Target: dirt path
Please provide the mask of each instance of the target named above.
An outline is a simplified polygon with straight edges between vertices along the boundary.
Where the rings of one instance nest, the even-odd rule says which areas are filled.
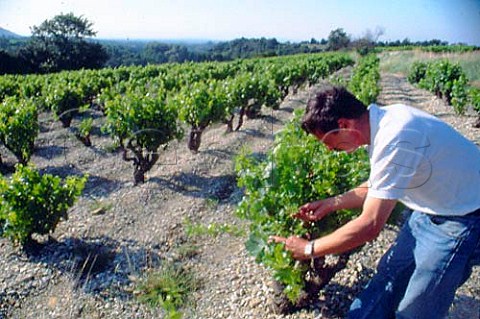
[[[27,256],[18,252],[4,239],[0,239],[0,266],[3,270],[0,274],[0,317],[25,318],[161,318],[159,311],[138,303],[130,297],[138,280],[148,268],[158,268],[166,260],[181,261],[196,273],[200,281],[200,288],[194,295],[194,304],[185,314],[186,318],[210,319],[217,318],[303,318],[308,319],[319,318],[320,312],[329,313],[330,318],[345,311],[352,297],[373,272],[376,262],[396,234],[396,228],[387,228],[378,240],[368,245],[352,258],[347,269],[337,275],[326,289],[321,301],[315,307],[290,316],[273,314],[270,304],[272,292],[270,274],[247,254],[244,248],[245,236],[235,236],[225,233],[215,236],[186,236],[186,219],[195,224],[229,224],[245,229],[245,222],[234,216],[235,206],[243,195],[235,184],[233,157],[245,146],[257,153],[264,153],[271,147],[274,135],[291,118],[293,109],[304,108],[309,92],[302,91],[286,99],[279,111],[263,110],[265,117],[247,121],[239,132],[224,134],[225,127],[221,124],[206,131],[198,154],[192,154],[186,147],[186,142],[174,143],[148,175],[146,184],[132,188],[132,167],[111,150],[111,141],[99,131],[93,138],[94,148],[85,149],[72,135],[50,119],[45,118],[33,162],[41,170],[62,175],[77,173],[90,175],[86,193],[71,212],[69,220],[60,224],[54,235],[58,242],[49,243],[40,256]],[[447,108],[429,94],[410,86],[399,75],[383,75],[382,80],[383,92],[379,100],[381,104],[404,102],[438,113],[446,119],[452,117]],[[478,309],[480,290],[480,284],[473,282],[468,289],[459,291],[452,319],[465,318],[459,308]],[[103,257],[99,270],[86,276],[80,271],[82,256],[93,251],[99,251]],[[471,118],[467,116],[457,123],[467,136],[479,142],[479,133],[468,129]],[[100,214],[94,213],[99,206],[105,208]]]
[[[419,89],[407,82],[404,76],[397,74],[382,74],[381,81],[382,91],[377,103],[384,105],[399,103],[412,105],[435,115],[451,125],[469,139],[480,145],[480,130],[473,127],[478,116],[472,110],[468,110],[466,115],[460,117],[454,113],[453,107],[449,106],[442,100],[436,97],[427,91]]]

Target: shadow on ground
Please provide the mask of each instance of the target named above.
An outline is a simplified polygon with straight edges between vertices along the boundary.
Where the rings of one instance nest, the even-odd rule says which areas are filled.
[[[91,294],[96,294],[109,292],[114,294],[116,298],[128,299],[132,296],[120,288],[115,292],[115,288],[128,286],[131,282],[131,276],[139,276],[145,269],[157,267],[161,264],[162,259],[159,245],[150,247],[136,241],[130,240],[120,242],[109,237],[101,237],[84,239],[68,237],[59,241],[51,239],[41,244],[34,245],[25,250],[29,262],[45,264],[59,271],[73,280],[75,288]]]

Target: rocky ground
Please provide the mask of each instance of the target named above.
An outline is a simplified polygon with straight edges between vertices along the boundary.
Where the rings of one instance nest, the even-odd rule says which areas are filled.
[[[377,261],[392,242],[398,230],[396,226],[387,226],[377,240],[366,245],[352,256],[347,267],[336,275],[313,306],[291,315],[274,314],[272,307],[272,285],[270,273],[251,258],[243,248],[246,235],[221,232],[217,235],[186,234],[187,223],[203,225],[235,225],[235,229],[246,229],[246,223],[234,216],[235,207],[242,197],[242,191],[236,187],[233,158],[240,149],[246,146],[254,152],[263,153],[270,148],[275,134],[292,116],[292,110],[304,107],[309,94],[307,89],[289,96],[278,111],[264,110],[262,118],[247,121],[239,132],[224,134],[225,126],[218,125],[205,132],[199,154],[192,154],[186,147],[186,141],[172,144],[149,174],[145,184],[134,187],[132,181],[132,167],[113,151],[112,142],[98,130],[92,139],[94,146],[86,149],[72,134],[46,116],[42,121],[42,132],[37,142],[37,149],[32,160],[41,171],[62,175],[89,173],[89,179],[83,196],[71,211],[69,220],[61,223],[53,235],[53,239],[27,253],[14,247],[5,238],[0,240],[0,318],[163,318],[163,311],[139,303],[134,296],[137,285],[148,269],[158,269],[167,260],[180,261],[197,276],[199,287],[184,310],[184,317],[201,319],[226,318],[278,319],[285,318],[342,318],[352,299],[374,272]],[[429,93],[412,87],[400,75],[384,74],[382,78],[383,91],[378,103],[387,104],[399,102],[408,103],[440,116],[469,138],[480,145],[480,131],[471,127],[476,118],[470,114],[460,117],[454,115],[452,109]],[[478,266],[469,281],[458,291],[449,319],[466,319],[477,318],[480,311],[480,272]]]

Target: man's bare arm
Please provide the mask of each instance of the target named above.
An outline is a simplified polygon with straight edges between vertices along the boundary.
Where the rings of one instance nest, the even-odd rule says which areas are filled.
[[[338,254],[350,250],[376,238],[382,229],[396,204],[396,200],[379,199],[368,197],[364,202],[362,214],[330,234],[315,240],[314,245],[313,256],[323,256],[329,254]],[[271,239],[277,242],[281,242],[285,243],[285,248],[292,252],[294,258],[299,259],[306,259],[311,257],[304,254],[306,245],[308,241],[297,236],[291,236],[287,238],[272,235]]]
[[[337,196],[333,197],[333,199],[335,202],[335,210],[361,208],[365,201],[368,191],[368,182],[365,182],[360,185],[349,191]]]
[[[330,234],[315,240],[314,247],[314,256],[323,256],[329,254],[336,254],[344,252],[360,246],[369,241],[375,239],[383,228],[395,206],[397,201],[393,200],[380,199],[368,197],[364,203],[362,214]]]

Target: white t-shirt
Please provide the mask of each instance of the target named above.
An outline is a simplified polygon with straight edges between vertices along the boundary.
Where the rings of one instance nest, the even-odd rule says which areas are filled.
[[[397,199],[411,209],[430,214],[443,215],[464,215],[474,211],[480,207],[480,150],[475,144],[464,137],[446,123],[431,115],[415,108],[400,104],[381,107],[371,104],[369,110],[371,140],[368,148],[371,167],[368,196],[385,199]]]

